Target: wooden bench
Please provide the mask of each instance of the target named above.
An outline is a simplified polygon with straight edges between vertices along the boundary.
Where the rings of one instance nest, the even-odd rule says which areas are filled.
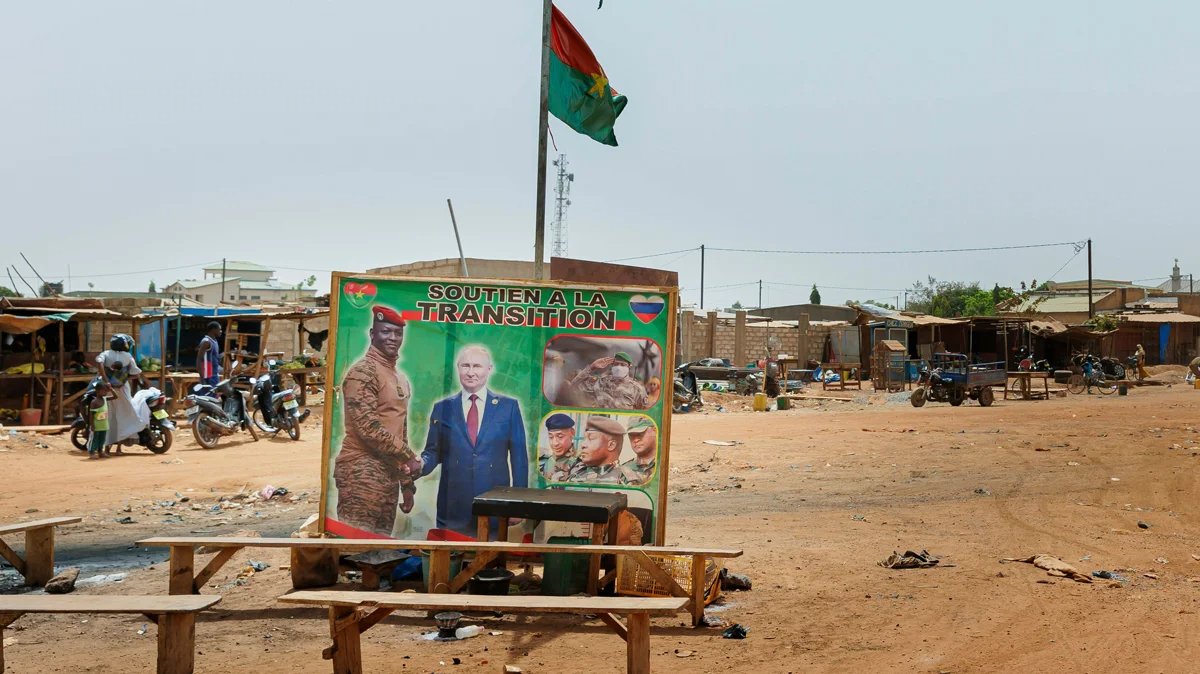
[[[388,593],[332,591],[300,591],[279,597],[280,602],[297,604],[327,606],[329,610],[330,633],[334,643],[323,652],[323,658],[332,659],[334,674],[362,674],[360,635],[396,610],[461,611],[502,611],[518,613],[566,613],[596,615],[627,642],[627,673],[646,674],[650,672],[649,632],[650,616],[672,615],[685,609],[687,601],[681,598],[586,597],[520,596]],[[616,616],[628,616],[624,623]]]
[[[534,544],[497,542],[366,539],[322,539],[231,537],[157,537],[136,542],[141,547],[170,547],[169,594],[196,594],[235,553],[244,547],[265,548],[288,548],[291,552],[291,571],[294,588],[299,589],[331,585],[336,582],[339,553],[378,550],[421,550],[430,552],[428,591],[456,593],[463,589],[475,574],[506,553],[551,553],[601,555],[623,555],[643,568],[674,596],[687,599],[687,606],[694,626],[700,626],[704,614],[705,578],[706,563],[710,559],[740,558],[742,550],[647,546]],[[691,556],[691,591],[686,590],[653,559],[657,556]],[[450,576],[450,556],[454,552],[475,554],[473,561],[454,576]],[[195,572],[195,549],[204,546],[220,550],[199,572]],[[597,586],[604,587],[616,577],[615,569],[599,580]]]
[[[191,674],[194,669],[195,635],[195,614],[219,602],[221,597],[176,596],[48,595],[19,595],[0,595],[0,674],[5,670],[3,648],[4,629],[24,614],[35,613],[108,614],[141,614],[158,625],[157,650],[157,674]]]
[[[55,531],[57,526],[82,522],[80,517],[58,517],[16,524],[0,525],[0,537],[8,534],[25,533],[24,559],[0,539],[0,555],[23,576],[27,585],[34,586],[44,586],[54,575],[54,551]]]

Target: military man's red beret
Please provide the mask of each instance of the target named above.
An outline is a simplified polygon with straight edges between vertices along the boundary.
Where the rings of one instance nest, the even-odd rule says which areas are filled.
[[[393,324],[402,327],[407,323],[400,313],[388,307],[377,305],[372,308],[373,317],[376,324],[381,322]]]

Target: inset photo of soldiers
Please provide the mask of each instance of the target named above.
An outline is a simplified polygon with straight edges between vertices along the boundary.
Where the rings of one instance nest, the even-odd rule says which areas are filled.
[[[557,411],[542,419],[538,443],[538,472],[547,483],[560,483],[635,486],[646,486],[654,476],[658,458],[658,430],[652,419],[642,414],[595,414]]]
[[[547,345],[544,357],[543,378],[543,391],[547,399],[555,406],[610,410],[645,410],[658,403],[661,377],[662,353],[660,346],[652,340],[633,338],[604,338],[568,335],[554,338]]]

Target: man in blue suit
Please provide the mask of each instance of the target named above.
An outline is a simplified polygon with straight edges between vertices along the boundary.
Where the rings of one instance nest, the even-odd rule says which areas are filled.
[[[522,414],[517,400],[488,390],[487,383],[493,369],[491,354],[484,345],[474,344],[463,347],[457,356],[456,367],[462,391],[437,402],[432,409],[426,445],[422,455],[422,477],[438,466],[442,466],[438,489],[436,523],[438,527],[469,535],[477,534],[472,512],[473,498],[497,486],[528,487],[528,451]],[[490,537],[494,537],[497,525],[493,522]]]

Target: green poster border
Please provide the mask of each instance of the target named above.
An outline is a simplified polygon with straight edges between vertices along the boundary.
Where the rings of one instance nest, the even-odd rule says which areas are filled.
[[[387,275],[336,271],[331,274],[328,348],[325,369],[326,391],[323,410],[321,477],[318,530],[322,537],[326,536],[325,526],[333,424],[333,403],[341,387],[334,379],[342,280],[348,277],[368,281],[463,284],[477,282],[485,284],[576,290],[591,290],[636,293],[652,293],[665,296],[667,317],[666,338],[660,346],[663,352],[662,384],[660,390],[660,398],[663,402],[662,425],[660,429],[661,453],[658,502],[653,545],[665,546],[668,503],[667,495],[670,461],[672,406],[667,398],[673,395],[673,376],[676,354],[679,289],[673,286],[646,286],[611,284],[597,284],[552,280],[535,281],[527,279],[467,277],[431,277]],[[666,383],[669,366],[671,374],[672,385]]]

